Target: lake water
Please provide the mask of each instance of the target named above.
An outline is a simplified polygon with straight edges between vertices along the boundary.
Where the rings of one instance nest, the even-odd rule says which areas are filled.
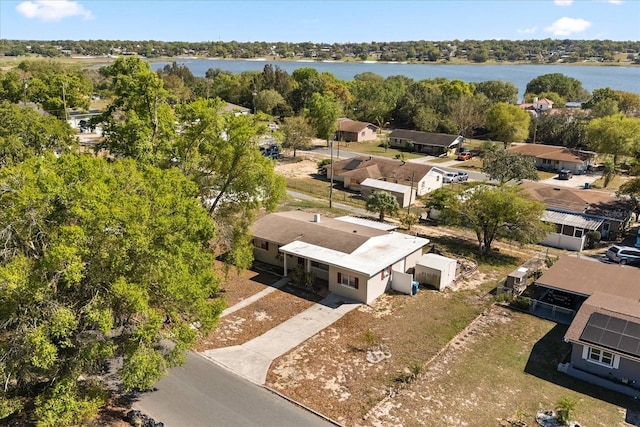
[[[234,73],[249,71],[262,71],[266,64],[277,66],[290,74],[298,68],[307,67],[315,68],[320,72],[329,72],[339,79],[347,81],[353,80],[355,75],[366,72],[372,72],[385,78],[394,75],[403,75],[416,81],[435,78],[458,79],[468,82],[481,82],[491,80],[499,80],[513,83],[518,87],[519,96],[523,96],[527,84],[537,76],[553,73],[560,73],[579,80],[584,88],[590,92],[595,89],[608,87],[619,90],[640,94],[640,66],[568,65],[537,65],[533,64],[517,65],[468,65],[420,64],[345,62],[233,60],[210,59],[183,59],[175,61],[181,65],[186,65],[196,77],[204,77],[207,70],[211,68],[217,68]],[[154,70],[164,67],[168,62],[153,62],[151,65]]]

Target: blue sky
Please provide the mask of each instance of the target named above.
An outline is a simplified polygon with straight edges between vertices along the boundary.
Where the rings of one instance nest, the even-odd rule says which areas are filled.
[[[583,39],[640,40],[640,0],[509,0],[487,1],[476,0],[368,1],[315,1],[305,0],[273,1],[260,0],[250,1],[176,1],[158,0],[154,1],[98,0],[90,1],[44,0],[14,1],[0,0],[0,38],[39,40],[96,40],[228,41],[345,42],[475,39]]]

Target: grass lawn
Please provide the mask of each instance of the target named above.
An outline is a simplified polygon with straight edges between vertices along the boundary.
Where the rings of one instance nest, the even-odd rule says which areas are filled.
[[[600,189],[613,192],[617,191],[622,184],[627,180],[626,178],[618,175],[615,175],[606,188],[604,186],[604,178],[602,177],[599,178],[591,184],[591,188]]]
[[[289,189],[304,193],[314,197],[321,198],[328,201],[329,195],[329,189],[330,183],[323,180],[304,178],[300,178],[286,177],[286,187]],[[338,188],[338,183],[334,183],[332,198],[334,202],[342,203],[365,209],[365,201],[360,198],[359,194],[343,190]]]
[[[551,178],[559,174],[553,172],[537,171],[538,179],[539,180],[543,180]]]
[[[378,421],[393,417],[403,425],[417,425],[424,421],[429,425],[452,425],[497,426],[497,420],[516,419],[523,421],[528,425],[536,425],[534,417],[537,411],[553,409],[560,398],[567,397],[577,402],[573,419],[582,425],[595,426],[614,426],[623,425],[626,408],[639,409],[638,403],[629,398],[574,379],[556,371],[557,363],[563,361],[569,348],[562,340],[566,327],[522,313],[495,306],[474,333],[463,336],[464,340],[452,346],[449,354],[434,362],[407,392],[401,394],[392,401],[394,408],[390,413],[379,416]]]
[[[357,142],[352,142],[348,144],[344,143],[340,143],[340,147],[345,151],[361,153],[364,154],[390,158],[398,158],[395,156],[402,156],[406,159],[423,158],[425,154],[416,153],[409,151],[391,147],[384,148],[384,139],[379,139],[375,141]]]

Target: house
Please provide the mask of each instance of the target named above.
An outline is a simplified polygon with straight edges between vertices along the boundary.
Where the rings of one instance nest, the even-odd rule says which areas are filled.
[[[422,164],[369,156],[358,156],[358,157],[337,161],[324,167],[327,177],[331,179],[331,173],[335,181],[342,182],[345,189],[361,190],[361,184],[367,179],[372,179],[405,185],[414,188],[417,195],[423,195],[442,187],[445,170]]]
[[[326,280],[330,291],[336,294],[369,304],[392,286],[394,275],[404,278],[407,272],[415,266],[429,240],[392,231],[393,227],[386,224],[347,217],[331,218],[301,211],[290,211],[266,215],[255,222],[252,227],[255,260],[283,268],[284,277],[299,265],[307,272],[311,272],[319,279]]]
[[[631,223],[632,214],[627,201],[609,193],[601,192],[591,189],[578,189],[556,186],[530,181],[526,181],[520,184],[524,190],[534,199],[543,203],[546,209],[542,220],[556,225],[556,229],[541,243],[549,246],[576,251],[580,251],[584,249],[587,233],[591,231],[599,231],[602,239],[613,240],[628,231]]]
[[[454,150],[459,149],[465,139],[460,135],[453,135],[438,133],[424,132],[412,130],[396,129],[391,132],[388,138],[390,146],[394,147],[403,148],[413,147],[416,152],[424,153],[429,155],[438,156],[445,154],[450,150]]]
[[[363,199],[368,199],[372,193],[379,191],[386,191],[393,195],[397,200],[400,207],[403,208],[411,205],[416,200],[415,193],[415,189],[409,186],[371,178],[366,178],[360,185],[361,194]]]
[[[88,127],[91,119],[100,115],[102,111],[96,110],[91,110],[87,112],[71,110],[68,114],[67,121],[72,128],[77,129],[81,127]]]
[[[540,170],[556,172],[562,170],[569,170],[576,174],[582,174],[588,170],[594,160],[596,153],[588,151],[578,150],[571,150],[564,147],[539,144],[523,143],[525,144],[515,144],[507,149],[509,152],[522,154],[526,156],[534,158],[536,167]]]
[[[242,115],[246,115],[251,113],[251,109],[241,106],[227,102],[226,102],[224,106],[222,108],[222,112],[225,113],[232,113],[236,116]]]
[[[554,102],[551,100],[546,98],[542,98],[534,97],[533,102],[531,103],[523,103],[518,105],[520,108],[531,111],[533,115],[537,116],[537,114],[550,111],[552,110]]]
[[[640,286],[640,269],[633,267],[623,267],[564,255],[535,282],[535,298],[531,311],[536,315],[569,324],[563,340],[571,344],[571,355],[569,363],[561,365],[559,369],[576,378],[638,398],[640,397]]]
[[[341,118],[339,121],[339,126],[336,132],[336,141],[353,142],[376,140],[377,138],[378,127],[370,123],[356,121],[345,118]]]

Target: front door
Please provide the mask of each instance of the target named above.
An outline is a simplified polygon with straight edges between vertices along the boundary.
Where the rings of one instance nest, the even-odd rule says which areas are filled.
[[[602,235],[601,237],[604,239],[607,239],[609,235],[610,227],[610,223],[606,222],[604,224],[603,222]]]

